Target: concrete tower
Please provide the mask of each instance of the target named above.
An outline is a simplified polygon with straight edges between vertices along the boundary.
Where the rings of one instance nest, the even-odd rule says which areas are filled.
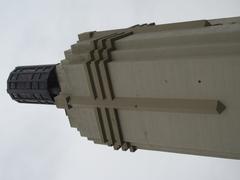
[[[111,146],[116,150],[120,148],[125,151],[129,149],[133,152],[138,149],[145,149],[240,159],[240,17],[223,19],[206,20],[160,25],[150,24],[136,25],[125,29],[121,29],[97,32],[97,31],[83,33],[79,35],[79,40],[69,50],[65,51],[65,59],[56,65],[30,66],[16,67],[9,77],[8,82],[8,92],[14,100],[24,103],[33,103],[54,104],[59,108],[65,109],[71,126],[78,129],[81,135],[96,143]]]

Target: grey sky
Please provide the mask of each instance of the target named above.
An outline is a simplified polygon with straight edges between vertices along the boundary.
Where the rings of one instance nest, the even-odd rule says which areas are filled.
[[[105,146],[97,145],[80,136],[77,130],[71,128],[64,111],[52,106],[18,104],[12,101],[6,92],[6,83],[9,72],[16,66],[34,64],[50,64],[59,62],[64,57],[63,52],[71,46],[77,39],[77,34],[85,31],[111,29],[131,26],[135,24],[155,22],[158,24],[192,20],[207,19],[240,16],[240,0],[187,0],[183,1],[171,0],[166,1],[162,0],[123,0],[119,1],[101,0],[69,0],[65,1],[61,0],[0,0],[0,37],[1,59],[0,72],[1,76],[0,95],[1,100],[0,107],[1,114],[0,123],[0,180],[39,180],[94,179],[102,180],[109,179],[159,179],[169,180],[182,179],[240,180],[240,161],[169,153],[139,150],[135,153],[116,151]]]

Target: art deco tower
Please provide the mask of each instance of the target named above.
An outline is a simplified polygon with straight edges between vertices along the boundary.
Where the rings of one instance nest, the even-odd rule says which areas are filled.
[[[79,40],[69,50],[65,51],[65,59],[56,65],[30,66],[16,67],[9,77],[8,82],[8,92],[12,98],[21,103],[55,104],[59,108],[65,109],[71,126],[78,129],[82,135],[95,143],[111,146],[115,149],[129,150],[133,152],[137,149],[155,150],[240,159],[240,17],[223,19],[206,20],[160,25],[150,24],[136,25],[125,29],[121,29],[97,32],[97,31],[83,33],[79,35]]]

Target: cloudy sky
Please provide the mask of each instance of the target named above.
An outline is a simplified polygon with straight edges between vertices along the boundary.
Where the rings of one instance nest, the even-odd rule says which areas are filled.
[[[109,0],[40,0],[0,0],[0,46],[1,50],[0,67],[0,115],[0,180],[55,180],[78,179],[96,179],[100,180],[111,179],[156,179],[173,180],[177,179],[214,180],[240,180],[240,161],[161,152],[139,150],[135,153],[114,151],[106,146],[96,145],[79,135],[78,131],[71,128],[63,110],[60,110],[53,106],[18,104],[12,101],[6,92],[6,83],[9,72],[16,66],[35,64],[51,64],[59,62],[63,57],[63,51],[67,49],[77,40],[77,36],[80,32],[128,27],[135,24],[155,22],[158,24],[192,20],[221,18],[225,17],[240,16],[240,0],[187,0],[183,1],[171,0],[166,1],[162,0],[123,0],[119,1]]]

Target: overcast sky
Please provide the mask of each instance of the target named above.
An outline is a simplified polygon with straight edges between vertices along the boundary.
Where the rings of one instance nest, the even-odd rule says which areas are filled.
[[[64,56],[63,52],[75,42],[79,33],[92,30],[100,30],[127,27],[140,23],[156,22],[158,24],[192,20],[207,19],[240,16],[240,0],[186,0],[182,1],[172,0],[165,1],[161,0],[123,0],[119,1],[109,0],[29,0],[0,0],[0,49],[1,54],[0,63],[0,114],[0,180],[56,180],[79,179],[96,179],[101,180],[112,179],[116,180],[131,179],[143,179],[184,180],[188,179],[201,180],[240,180],[240,161],[216,158],[204,157],[171,153],[139,150],[134,153],[115,151],[107,146],[97,145],[80,136],[76,129],[71,128],[63,110],[58,109],[54,106],[18,104],[11,100],[6,91],[6,83],[8,75],[15,66],[24,65],[51,64],[59,62]]]

